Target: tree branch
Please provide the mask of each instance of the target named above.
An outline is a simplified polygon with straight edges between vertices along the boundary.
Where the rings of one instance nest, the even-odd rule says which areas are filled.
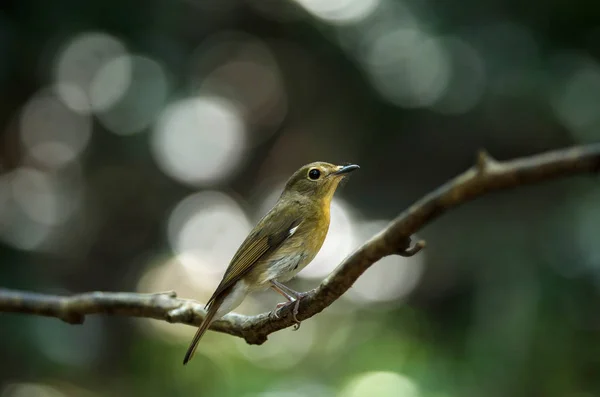
[[[426,244],[421,240],[412,246],[410,236],[450,209],[490,192],[528,185],[565,176],[588,173],[597,173],[600,169],[600,144],[590,145],[555,151],[505,162],[499,162],[493,159],[485,152],[481,151],[474,166],[424,197],[401,214],[384,229],[351,254],[315,289],[311,290],[301,301],[297,317],[302,320],[312,317],[339,299],[368,268],[383,257],[396,254],[410,256],[417,254]],[[71,296],[56,296],[0,289],[0,312],[23,313],[55,317],[72,324],[81,324],[87,314],[104,314],[151,318],[199,326],[205,313],[200,304],[189,300],[177,299],[174,292],[149,294],[94,292]],[[211,329],[244,338],[249,344],[263,344],[270,334],[295,324],[288,306],[277,319],[266,313],[254,316],[245,316],[233,313],[214,323]]]

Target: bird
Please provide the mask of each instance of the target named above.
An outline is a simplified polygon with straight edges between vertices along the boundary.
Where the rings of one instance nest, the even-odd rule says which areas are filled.
[[[330,221],[330,205],[335,192],[340,182],[350,173],[360,168],[357,164],[336,165],[325,162],[314,162],[301,167],[288,179],[279,198],[273,207],[254,227],[233,256],[221,281],[205,306],[206,314],[193,339],[185,355],[183,365],[187,364],[192,358],[200,340],[212,323],[238,307],[249,293],[271,288],[286,298],[287,302],[278,304],[271,313],[277,318],[280,310],[289,305],[294,305],[293,317],[298,327],[300,323],[296,317],[300,301],[307,293],[294,291],[283,284],[291,279],[312,261],[321,248],[328,232]]]

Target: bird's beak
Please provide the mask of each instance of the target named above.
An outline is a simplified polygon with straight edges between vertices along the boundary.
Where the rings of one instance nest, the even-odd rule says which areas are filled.
[[[360,168],[358,165],[354,164],[349,164],[351,165],[340,166],[338,170],[332,173],[332,175],[341,175],[349,173]]]

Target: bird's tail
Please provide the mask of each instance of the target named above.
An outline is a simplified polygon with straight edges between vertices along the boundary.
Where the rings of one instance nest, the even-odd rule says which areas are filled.
[[[196,350],[198,344],[201,338],[206,331],[211,326],[212,322],[216,320],[215,316],[218,310],[222,303],[222,299],[213,302],[210,306],[207,312],[206,316],[204,320],[199,327],[188,349],[184,358],[183,363],[185,365],[191,360]]]
[[[214,321],[233,310],[241,303],[248,292],[248,288],[246,283],[242,281],[239,281],[231,287],[218,294],[211,302],[204,320],[198,329],[189,347],[184,359],[183,364],[187,364],[191,359],[202,336]]]

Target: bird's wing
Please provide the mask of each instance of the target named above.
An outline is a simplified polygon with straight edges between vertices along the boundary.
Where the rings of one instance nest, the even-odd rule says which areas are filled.
[[[299,212],[295,208],[285,212],[284,214],[274,208],[257,224],[237,251],[230,263],[219,285],[207,303],[207,308],[222,293],[242,278],[247,272],[251,270],[256,263],[267,255],[275,250],[286,240],[292,236],[301,222],[301,218]]]

